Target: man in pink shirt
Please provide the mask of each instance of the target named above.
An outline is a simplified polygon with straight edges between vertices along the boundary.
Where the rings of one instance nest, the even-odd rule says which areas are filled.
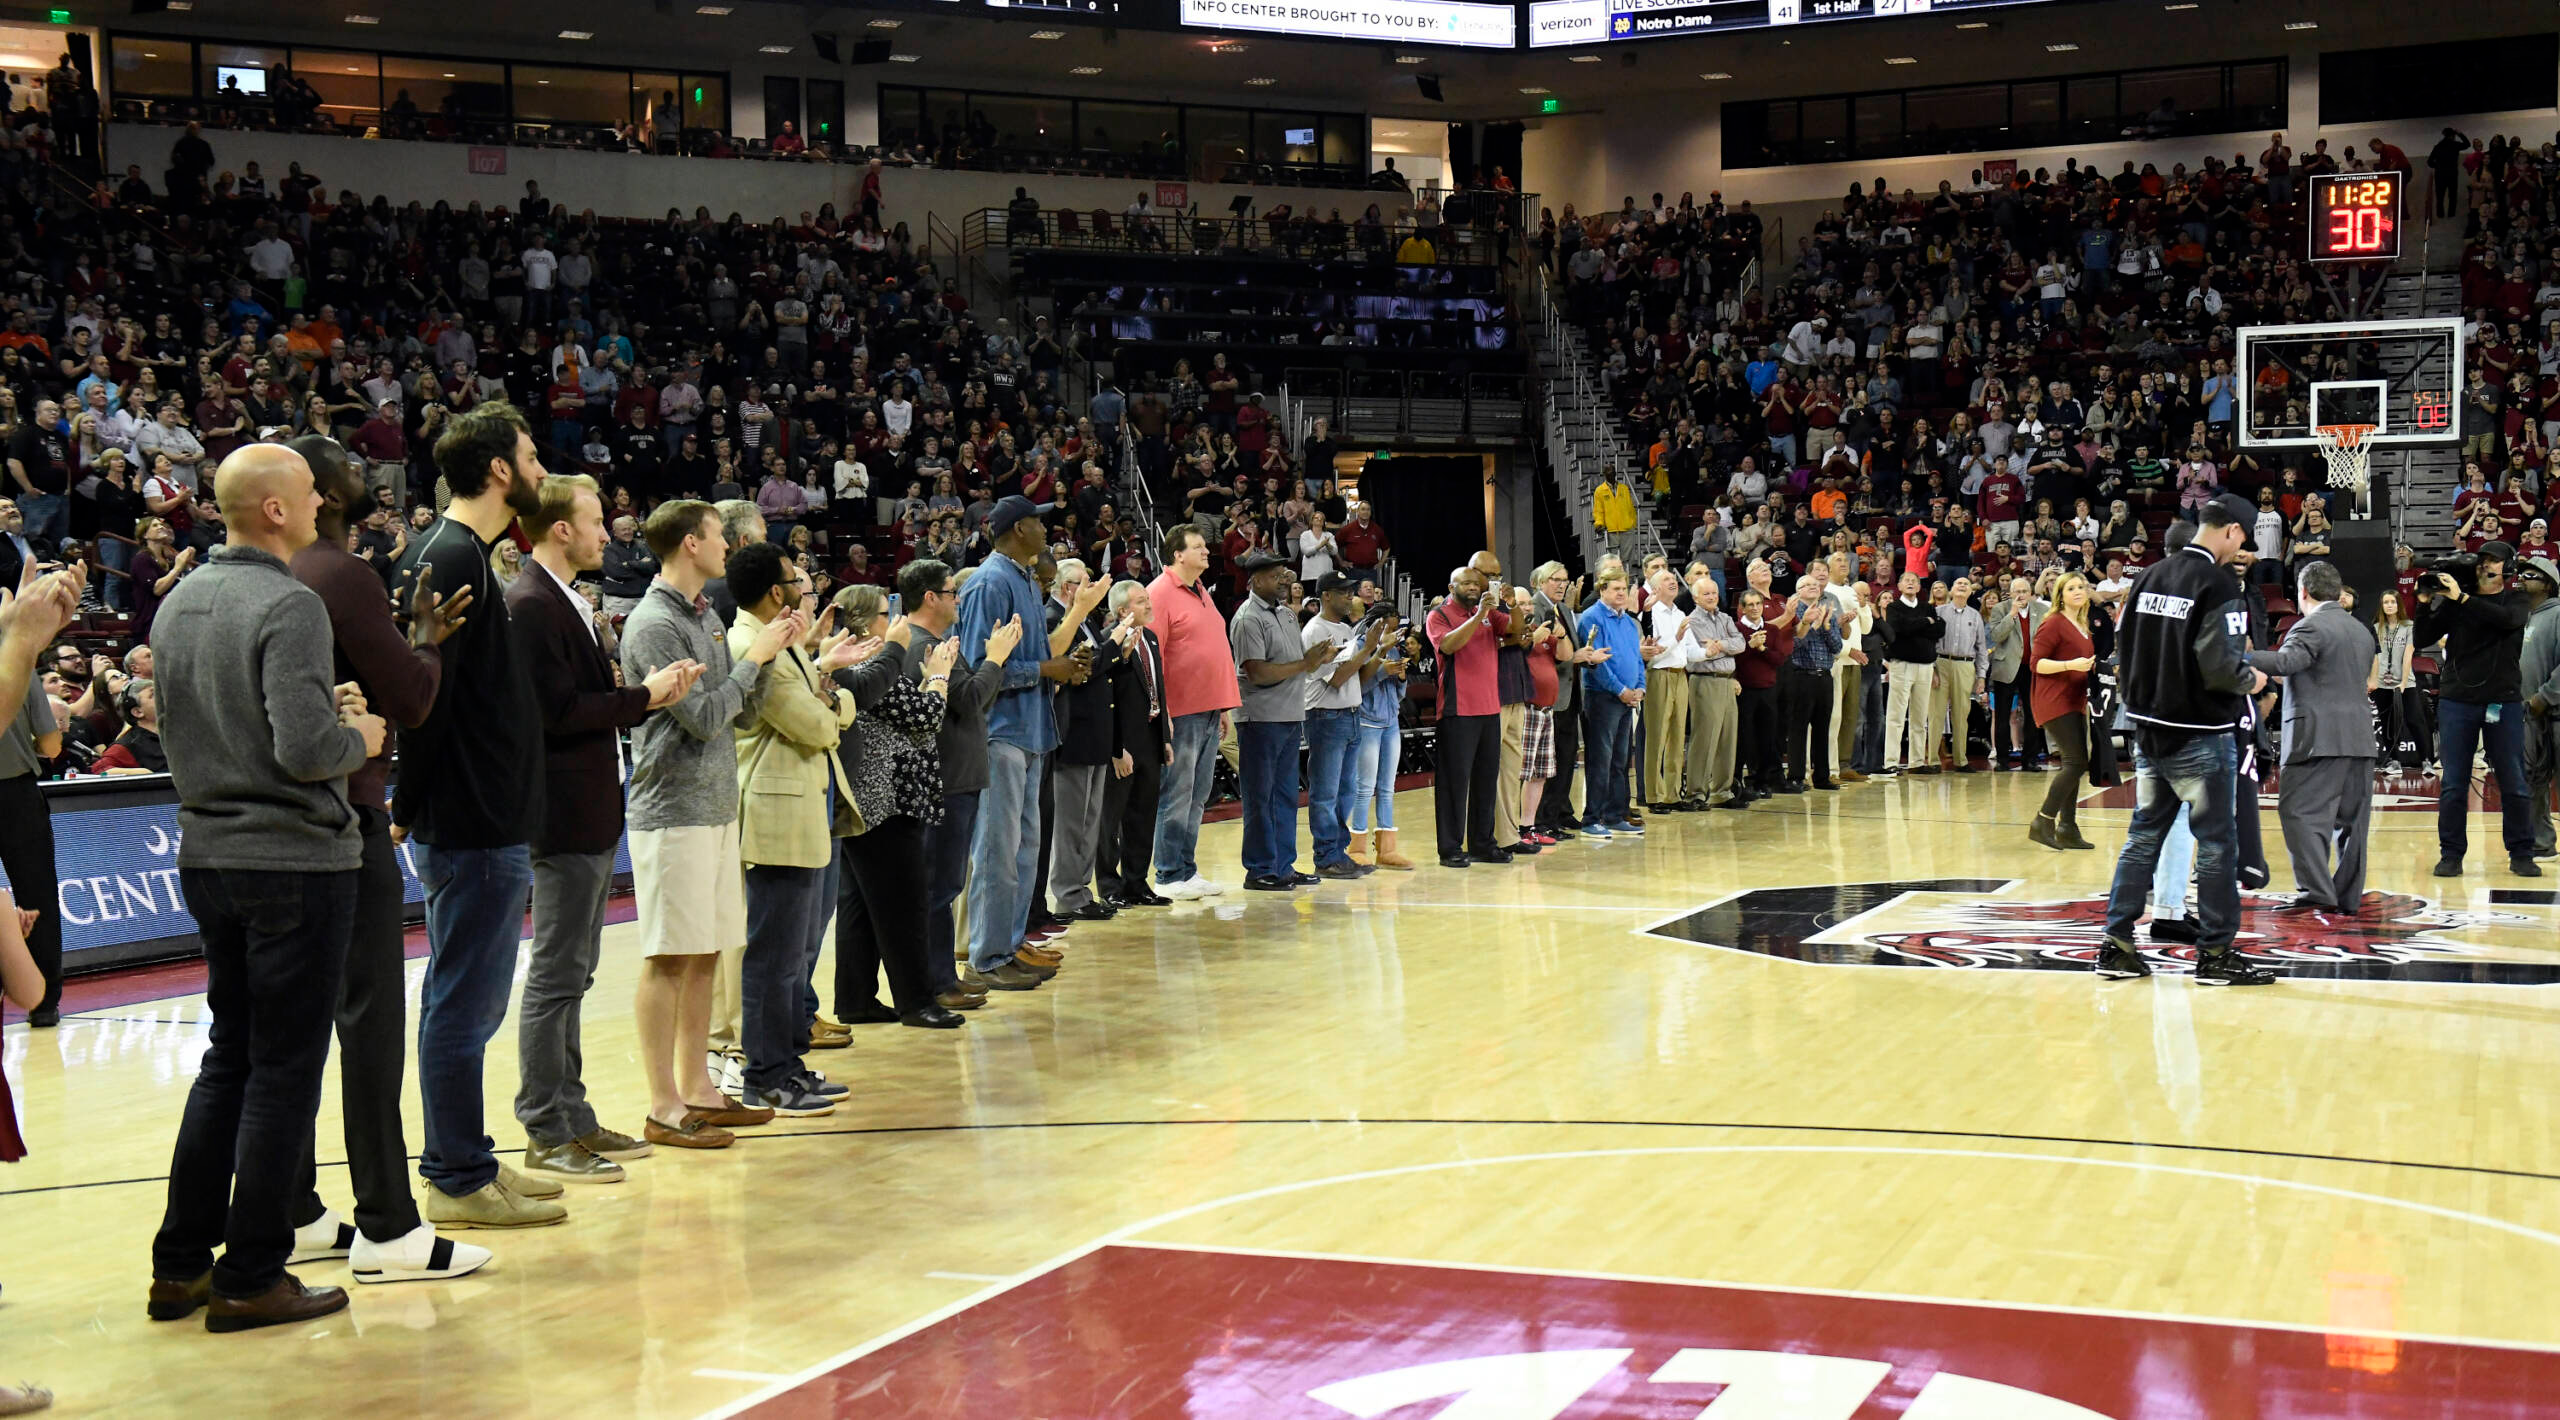
[[[1240,695],[1226,622],[1200,582],[1212,556],[1206,538],[1195,523],[1174,523],[1165,534],[1163,550],[1166,568],[1148,587],[1163,664],[1164,713],[1170,725],[1173,758],[1165,769],[1160,793],[1154,853],[1157,891],[1171,900],[1191,900],[1224,893],[1227,887],[1199,875],[1196,860],[1197,841],[1229,712],[1239,707]]]
[[[1427,615],[1425,630],[1440,658],[1435,804],[1440,858],[1444,867],[1466,867],[1473,863],[1509,863],[1513,853],[1496,844],[1494,811],[1501,746],[1501,698],[1498,676],[1499,643],[1510,631],[1510,617],[1484,574],[1468,564],[1451,575],[1450,594]]]

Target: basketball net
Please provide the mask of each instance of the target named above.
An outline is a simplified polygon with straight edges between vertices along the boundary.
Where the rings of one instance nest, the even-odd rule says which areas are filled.
[[[2371,446],[2368,441],[2376,426],[2368,424],[2340,424],[2317,427],[2312,431],[2326,461],[2330,486],[2350,490],[2360,500],[2368,488]]]

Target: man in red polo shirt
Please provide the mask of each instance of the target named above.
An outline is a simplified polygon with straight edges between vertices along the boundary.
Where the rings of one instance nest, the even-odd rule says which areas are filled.
[[[1351,519],[1333,531],[1344,564],[1358,572],[1373,572],[1388,545],[1382,528],[1373,521],[1370,505],[1361,501],[1351,506]]]
[[[1495,842],[1496,783],[1501,749],[1501,701],[1498,677],[1499,644],[1510,628],[1510,616],[1490,590],[1485,574],[1463,565],[1451,576],[1450,595],[1428,615],[1425,629],[1440,658],[1435,801],[1440,860],[1444,866],[1465,867],[1473,862],[1508,863],[1513,855]]]
[[[1197,840],[1228,715],[1241,701],[1227,625],[1201,581],[1211,556],[1205,536],[1195,523],[1173,523],[1163,538],[1165,569],[1148,587],[1163,667],[1164,713],[1170,725],[1172,759],[1165,769],[1159,797],[1154,854],[1157,891],[1171,900],[1191,900],[1225,893],[1227,887],[1199,875],[1196,860]]]

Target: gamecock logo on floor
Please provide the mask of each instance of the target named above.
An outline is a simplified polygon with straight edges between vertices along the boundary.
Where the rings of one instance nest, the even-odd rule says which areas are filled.
[[[2018,879],[1939,879],[1752,889],[1645,929],[1650,935],[1829,966],[2088,971],[2104,937],[2107,904],[2102,897],[2031,901],[2008,896]],[[2251,962],[2289,977],[2306,979],[2525,985],[2560,984],[2560,958],[2520,949],[2548,927],[2533,916],[2491,909],[2454,909],[2414,895],[2374,893],[2357,913],[2286,910],[2287,897],[2245,893],[2235,944]],[[2193,970],[2193,947],[2149,941],[2147,928],[2136,939],[2155,972],[2174,974]]]

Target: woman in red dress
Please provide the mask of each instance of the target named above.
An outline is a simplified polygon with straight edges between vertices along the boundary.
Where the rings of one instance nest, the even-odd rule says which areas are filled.
[[[2030,830],[2031,841],[2054,849],[2090,849],[2096,846],[2080,834],[2076,820],[2076,800],[2090,760],[2090,725],[2087,685],[2096,660],[2090,628],[2091,589],[2085,577],[2075,572],[2064,575],[2055,587],[2054,611],[2046,616],[2035,633],[2028,656],[2034,672],[2029,704],[2035,723],[2045,731],[2056,761],[2045,800]]]

